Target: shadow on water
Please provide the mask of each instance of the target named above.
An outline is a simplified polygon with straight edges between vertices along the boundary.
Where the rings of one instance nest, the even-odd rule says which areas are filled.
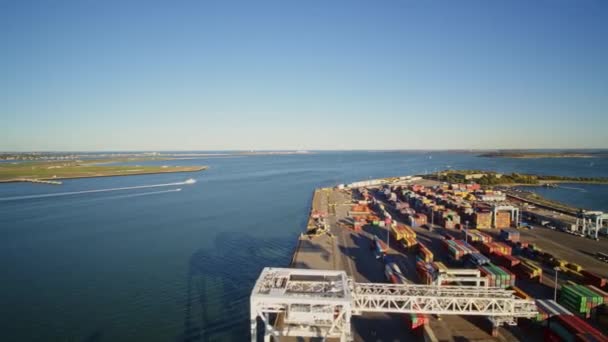
[[[295,245],[294,238],[278,238],[262,239],[249,235],[226,232],[219,234],[215,240],[212,248],[200,249],[192,255],[189,261],[189,270],[187,278],[187,288],[184,315],[183,331],[175,340],[179,342],[212,341],[222,340],[233,341],[249,339],[249,296],[251,289],[263,267],[275,265],[282,268],[288,265],[276,265],[276,260],[287,260]]]
[[[101,330],[97,330],[88,336],[84,338],[81,342],[98,342],[102,341],[102,338],[103,334]]]

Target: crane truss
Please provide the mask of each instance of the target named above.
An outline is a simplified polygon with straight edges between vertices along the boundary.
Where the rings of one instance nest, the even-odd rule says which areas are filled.
[[[353,289],[353,309],[355,314],[366,312],[405,313],[435,314],[440,315],[452,314],[461,315],[479,315],[497,317],[534,317],[536,313],[536,307],[533,301],[514,298],[512,291],[505,290],[498,288],[463,286],[405,285],[396,284],[354,283]]]
[[[534,317],[537,313],[536,302],[515,298],[512,291],[489,287],[359,283],[355,283],[342,271],[277,268],[265,268],[256,282],[250,298],[252,342],[257,340],[258,318],[264,324],[264,341],[270,341],[271,335],[278,339],[282,336],[337,338],[344,342],[352,340],[350,319],[354,315],[360,315],[366,312],[434,314],[445,315],[485,315],[497,325],[504,323],[514,324],[516,317]],[[272,323],[271,314],[276,314],[276,320]]]

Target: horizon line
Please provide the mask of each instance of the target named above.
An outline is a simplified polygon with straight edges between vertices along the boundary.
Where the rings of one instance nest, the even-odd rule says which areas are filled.
[[[365,148],[345,149],[206,149],[149,149],[139,149],[91,150],[62,150],[58,149],[40,150],[8,150],[4,151],[0,150],[0,153],[92,153],[90,152],[99,153],[103,152],[108,153],[122,153],[133,152],[148,153],[179,152],[348,152],[352,151],[363,152],[389,152],[412,151],[445,151],[468,152],[506,151],[531,151],[535,150],[558,151],[572,151],[595,150],[608,150],[608,147],[572,147],[556,148],[531,147],[529,148],[432,148],[422,149],[406,148],[384,149]]]

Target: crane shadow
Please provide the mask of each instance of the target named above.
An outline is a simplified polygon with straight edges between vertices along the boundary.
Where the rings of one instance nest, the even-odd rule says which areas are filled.
[[[288,237],[284,238],[261,239],[247,234],[236,234],[225,232],[218,235],[210,247],[201,248],[191,255],[189,260],[186,287],[186,297],[184,305],[184,319],[182,331],[175,339],[176,342],[190,342],[220,340],[241,340],[249,338],[249,297],[251,289],[264,266],[276,264],[276,260],[288,260],[295,244],[294,240]],[[277,267],[286,267],[289,265],[277,265]]]

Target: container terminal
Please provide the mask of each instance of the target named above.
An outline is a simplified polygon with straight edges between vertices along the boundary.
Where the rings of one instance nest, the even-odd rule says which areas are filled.
[[[251,293],[251,314],[252,342],[264,337],[265,341],[333,340],[346,341],[608,341],[608,241],[604,219],[606,215],[600,212],[560,212],[528,202],[516,193],[485,188],[473,182],[466,184],[450,184],[416,176],[401,177],[366,181],[315,190],[306,231],[300,236],[289,268],[265,268]]]

